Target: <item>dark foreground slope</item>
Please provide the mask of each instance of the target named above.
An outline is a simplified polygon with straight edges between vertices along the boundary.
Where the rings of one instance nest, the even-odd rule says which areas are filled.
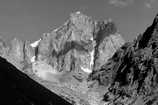
[[[0,57],[0,84],[1,82],[0,89],[0,97],[1,97],[0,101],[0,105],[71,105],[69,103],[50,91],[45,88],[36,82],[29,78],[29,77],[18,70],[11,64],[9,63],[4,59]]]
[[[157,15],[154,20],[152,26],[148,27],[144,34],[140,35],[132,42],[125,43],[113,56],[112,58],[108,60],[108,62],[97,71],[92,73],[90,77],[90,79],[99,81],[99,84],[103,86],[109,86],[108,90],[109,91],[105,93],[104,97],[104,101],[108,103],[108,105],[158,105],[158,15]]]

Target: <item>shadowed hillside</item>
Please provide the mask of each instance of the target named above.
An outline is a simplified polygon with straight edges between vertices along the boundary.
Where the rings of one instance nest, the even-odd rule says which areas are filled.
[[[0,80],[1,84],[0,93],[1,99],[0,104],[3,105],[11,105],[9,104],[16,105],[62,105],[72,105],[66,101],[41,85],[36,82],[30,78],[25,74],[21,72],[14,66],[8,62],[4,59],[0,57],[0,69],[1,67],[0,76]]]

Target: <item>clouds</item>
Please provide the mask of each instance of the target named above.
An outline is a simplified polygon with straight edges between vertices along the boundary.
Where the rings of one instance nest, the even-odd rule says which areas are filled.
[[[152,8],[154,3],[157,1],[155,0],[146,0],[144,3],[144,5],[148,8]]]
[[[135,1],[133,0],[109,0],[109,4],[116,6],[123,7],[127,6],[133,3]]]
[[[121,7],[125,7],[133,4],[133,5],[138,3],[142,3],[140,4],[143,5],[148,8],[152,8],[155,2],[157,2],[157,0],[144,0],[140,1],[136,0],[109,0],[109,4],[114,6]]]

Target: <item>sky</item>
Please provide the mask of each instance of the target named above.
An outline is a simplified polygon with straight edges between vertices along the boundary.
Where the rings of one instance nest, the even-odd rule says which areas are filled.
[[[158,0],[0,0],[0,36],[4,37],[6,39],[11,39],[15,37],[18,37],[19,39],[26,40],[35,41],[39,39],[43,34],[49,32],[65,23],[65,22],[69,17],[70,13],[78,11],[80,11],[85,14],[97,20],[103,20],[112,19],[115,23],[117,27],[119,32],[123,37],[126,41],[130,41],[135,38],[135,37],[141,33],[143,33],[146,29],[152,22],[154,18],[158,12]]]

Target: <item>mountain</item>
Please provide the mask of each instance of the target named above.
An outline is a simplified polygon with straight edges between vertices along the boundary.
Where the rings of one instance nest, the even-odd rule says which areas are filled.
[[[74,69],[71,64],[64,65],[66,61],[75,62],[77,62],[72,60],[74,59],[79,59],[82,61],[79,63],[83,63],[84,68],[93,69],[99,68],[102,64],[102,63],[106,62],[108,58],[110,58],[113,54],[120,46],[124,44],[124,41],[120,34],[117,33],[117,31],[116,27],[114,23],[110,21],[96,21],[89,17],[79,12],[71,13],[70,17],[66,23],[62,26],[54,30],[50,33],[48,33],[43,36],[42,37],[38,47],[38,51],[37,58],[38,60],[43,59],[49,59],[51,55],[51,58],[55,58],[53,59],[58,61],[56,62],[51,62],[52,64],[57,63],[58,66],[56,67],[59,71],[66,70],[71,71],[69,70]],[[82,58],[84,57],[88,59],[84,59],[86,62],[84,63]]]
[[[115,25],[113,21],[98,21],[91,18],[79,12],[71,14],[69,19],[65,23],[65,24],[49,33],[45,33],[37,42],[31,43],[28,41],[22,41],[18,39],[14,38],[8,46],[3,40],[0,40],[0,55],[3,57],[15,66],[21,71],[35,81],[71,103],[74,103],[78,105],[158,105],[158,45],[158,14],[155,18],[152,24],[148,27],[144,33],[137,36],[137,38],[130,42],[125,42],[121,36],[118,32]]]
[[[15,66],[22,72],[26,74],[31,78],[42,85],[46,87],[54,93],[57,94],[65,99],[70,102],[74,101],[78,105],[100,105],[104,101],[100,102],[102,99],[102,88],[96,81],[90,81],[90,75],[99,72],[100,70],[108,61],[113,55],[125,42],[121,35],[118,32],[116,26],[113,21],[107,20],[109,21],[99,21],[95,20],[90,17],[85,15],[80,12],[70,14],[69,18],[63,25],[56,29],[48,33],[43,34],[39,39],[33,43],[31,43],[28,41],[22,41],[17,38],[13,39],[7,46],[2,45],[1,51],[4,58]],[[8,49],[3,51],[3,48]]]
[[[158,15],[157,15],[154,20],[151,26],[147,28],[147,29],[144,33],[140,35],[132,42],[126,42],[122,47],[118,49],[114,55],[109,59],[107,63],[106,63],[99,69],[91,74],[89,78],[91,80],[97,80],[101,86],[105,86],[109,89],[104,94],[104,98],[103,100],[109,105],[158,105],[158,52]]]

